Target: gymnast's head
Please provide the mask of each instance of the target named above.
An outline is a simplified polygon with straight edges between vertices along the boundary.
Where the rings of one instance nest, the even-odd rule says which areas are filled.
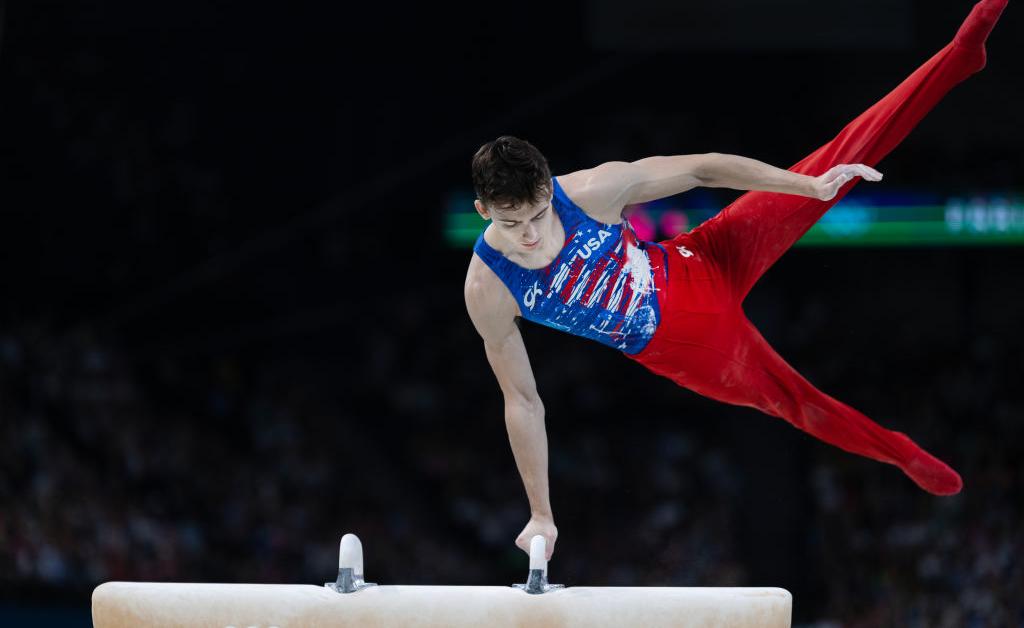
[[[476,209],[483,218],[494,222],[496,234],[501,237],[511,250],[525,253],[545,246],[544,241],[552,236],[554,209],[551,205],[552,190],[550,170],[546,158],[530,142],[508,135],[504,135],[481,146],[472,159],[472,178],[477,198],[474,203]]]

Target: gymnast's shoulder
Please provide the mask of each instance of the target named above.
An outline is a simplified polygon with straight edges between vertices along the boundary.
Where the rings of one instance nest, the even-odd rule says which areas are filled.
[[[614,224],[622,221],[622,210],[629,204],[629,195],[634,177],[634,169],[631,163],[622,161],[609,161],[587,169],[580,170],[556,177],[558,183],[569,199],[586,214],[593,219],[606,224]]]

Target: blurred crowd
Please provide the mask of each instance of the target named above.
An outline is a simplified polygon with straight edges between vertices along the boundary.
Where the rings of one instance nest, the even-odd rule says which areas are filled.
[[[431,302],[427,287],[400,295],[378,315],[381,325],[352,344],[346,363],[282,357],[138,355],[130,348],[85,326],[62,331],[43,319],[0,331],[0,585],[7,598],[83,601],[97,583],[116,580],[318,583],[333,579],[339,536],[352,531],[363,539],[368,581],[397,584],[507,584],[524,580],[526,557],[512,544],[529,514],[503,428],[499,391],[482,357],[445,359],[446,349],[477,346],[472,327],[448,305]],[[798,568],[818,587],[808,596],[794,583],[796,626],[1010,626],[1024,623],[1024,575],[1018,559],[1024,549],[1021,450],[1022,403],[1016,381],[1020,347],[1002,342],[995,329],[968,342],[961,353],[936,350],[924,377],[895,355],[881,354],[861,381],[898,381],[916,415],[892,417],[902,430],[943,444],[941,455],[965,476],[965,492],[949,498],[930,497],[892,469],[808,440],[799,442],[810,454],[795,481],[809,494],[800,513],[804,558]],[[641,371],[615,369],[615,353],[539,328],[524,330],[548,413],[552,499],[560,533],[551,580],[568,584],[639,586],[764,586],[778,582],[753,582],[741,537],[746,472],[711,426],[727,406],[705,404]],[[839,324],[824,319],[821,301],[808,299],[785,341],[812,381],[828,382],[844,373],[842,352],[811,352]],[[609,370],[627,378],[622,389],[646,388],[642,414],[635,398],[598,383]],[[884,386],[847,392],[869,406],[886,407]],[[685,420],[657,420],[677,407]]]

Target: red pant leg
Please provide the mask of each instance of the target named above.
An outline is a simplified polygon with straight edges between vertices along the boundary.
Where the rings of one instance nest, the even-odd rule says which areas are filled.
[[[746,194],[717,215],[690,232],[660,243],[668,257],[652,250],[652,264],[667,266],[667,284],[656,278],[661,321],[653,338],[641,352],[628,356],[646,368],[700,394],[727,403],[752,407],[783,419],[807,433],[847,451],[898,466],[921,487],[935,494],[958,493],[963,483],[957,473],[912,442],[905,434],[885,429],[855,409],[819,391],[782,359],[743,315],[740,303],[755,280],[853,185],[852,181],[832,201],[824,202],[798,196],[759,192]],[[1007,0],[983,0],[977,4],[954,39],[887,96],[844,128],[840,135],[791,168],[798,173],[819,174],[839,162],[860,162],[874,165],[897,145],[950,88],[984,65],[984,41],[1005,5]]]
[[[734,356],[743,355],[744,365],[735,367],[743,371],[744,390],[749,396],[746,403],[768,414],[784,419],[795,427],[823,441],[849,452],[900,467],[920,488],[934,494],[945,495],[958,493],[962,487],[961,477],[947,465],[925,451],[904,434],[886,429],[852,407],[820,391],[788,364],[767,342],[754,326],[744,318],[739,325]]]
[[[953,40],[921,66],[891,92],[851,122],[833,139],[790,168],[794,172],[816,176],[841,163],[863,163],[873,166],[898,145],[951,88],[982,68],[985,63],[984,41],[1006,4],[1007,0],[982,0],[973,9]],[[690,232],[723,272],[735,299],[741,302],[758,278],[831,207],[841,200],[859,179],[855,178],[843,187],[833,199],[826,201],[795,195],[766,192],[748,192]]]
[[[669,283],[663,287],[662,320],[653,338],[640,353],[627,356],[644,365],[647,369],[699,394],[725,403],[750,407],[783,419],[804,432],[846,451],[898,466],[921,488],[938,495],[954,494],[961,490],[962,480],[955,471],[925,451],[904,434],[884,428],[857,410],[817,389],[779,356],[744,315],[739,304],[718,288],[723,282],[716,280],[716,271],[696,241],[682,237],[673,241],[686,248],[686,256],[669,249]]]

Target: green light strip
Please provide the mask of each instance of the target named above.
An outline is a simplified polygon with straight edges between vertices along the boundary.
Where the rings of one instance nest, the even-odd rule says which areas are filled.
[[[1015,207],[1016,213],[1002,214],[997,228],[993,213],[989,210],[981,216],[986,227],[981,230],[974,227],[972,208],[964,207],[957,213],[962,219],[956,228],[945,220],[950,208],[944,205],[900,206],[866,206],[867,218],[858,213],[858,205],[838,205],[827,213],[797,242],[796,246],[929,245],[1024,245],[1024,223],[1019,214],[1019,206]],[[488,223],[474,212],[451,212],[445,216],[444,238],[451,247],[470,248]],[[686,214],[692,223],[696,216],[707,216],[707,211],[688,208],[672,208]],[[860,217],[854,220],[842,220],[848,214]]]

